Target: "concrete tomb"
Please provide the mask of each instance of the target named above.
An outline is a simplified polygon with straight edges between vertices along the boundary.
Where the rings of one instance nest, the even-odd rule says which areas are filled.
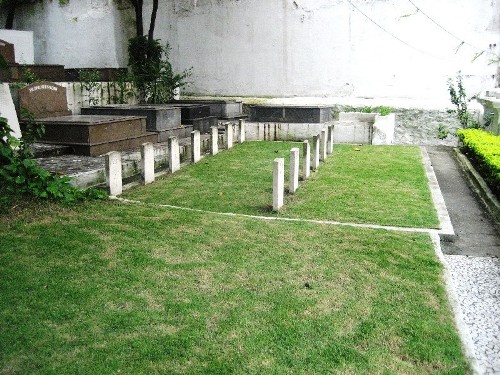
[[[216,126],[210,128],[210,154],[212,155],[216,155],[218,152],[218,140],[219,136],[218,131],[218,127],[214,127]]]
[[[319,167],[320,161],[320,143],[321,137],[318,133],[318,135],[313,136],[312,146],[313,150],[312,165],[312,169],[316,171]]]
[[[87,107],[81,107],[81,115],[101,115],[124,116],[133,116],[146,117],[146,130],[157,133],[158,137],[157,142],[166,142],[170,136],[176,136],[180,138],[188,137],[193,128],[181,126],[181,109],[177,107],[167,107],[160,105],[139,105],[117,104],[112,104],[108,105]]]
[[[40,142],[67,145],[71,146],[76,154],[95,156],[104,154],[110,151],[122,151],[137,147],[144,143],[157,141],[157,134],[146,132],[146,118],[134,116],[106,116],[72,115],[67,106],[66,89],[51,82],[39,82],[19,90],[19,106],[33,115],[35,122],[43,125],[46,131]],[[29,118],[21,118],[25,123]]]
[[[243,113],[242,108],[242,102],[233,100],[222,100],[200,99],[189,99],[187,100],[177,100],[170,102],[173,104],[189,104],[208,105],[210,109],[210,116],[214,116],[221,120],[232,120],[241,118],[246,117]]]
[[[274,122],[297,123],[322,123],[331,121],[331,107],[325,106],[287,106],[265,105],[255,105],[250,107],[249,122]]]

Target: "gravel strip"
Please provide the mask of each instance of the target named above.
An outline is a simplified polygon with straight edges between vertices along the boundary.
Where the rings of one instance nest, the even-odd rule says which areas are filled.
[[[477,366],[475,370],[479,374],[500,374],[500,262],[498,258],[472,257],[457,255],[444,255],[448,270],[451,276],[459,307],[461,311],[462,319],[468,329],[472,342]]]

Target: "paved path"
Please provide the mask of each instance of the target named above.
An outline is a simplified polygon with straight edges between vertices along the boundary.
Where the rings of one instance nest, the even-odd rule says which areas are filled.
[[[441,241],[441,247],[456,300],[454,306],[463,340],[470,344],[474,371],[478,374],[500,374],[500,263],[498,258],[500,254],[500,236],[485,210],[478,202],[473,192],[468,186],[463,171],[455,158],[453,148],[437,146],[435,147],[426,147],[445,201],[456,235],[455,237],[444,236]]]

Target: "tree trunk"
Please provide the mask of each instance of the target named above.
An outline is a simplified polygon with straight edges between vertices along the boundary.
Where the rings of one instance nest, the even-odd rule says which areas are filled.
[[[153,6],[152,10],[150,23],[148,35],[148,39],[151,41],[153,40],[154,34],[155,25],[158,9],[159,4],[159,0],[153,0]]]
[[[14,0],[12,0],[7,2],[7,16],[5,25],[5,29],[13,29],[14,17],[15,17],[16,1]]]
[[[143,18],[142,14],[143,10],[143,0],[130,0],[133,5],[135,10],[136,26],[136,33],[138,37],[144,35]]]

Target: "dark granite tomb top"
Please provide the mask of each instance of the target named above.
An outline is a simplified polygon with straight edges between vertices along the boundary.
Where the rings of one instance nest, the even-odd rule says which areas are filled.
[[[103,124],[133,120],[145,118],[146,117],[132,116],[121,116],[99,115],[70,115],[66,116],[49,117],[40,119],[36,119],[36,122],[41,123],[54,123],[63,124],[80,125],[84,126],[91,125]]]
[[[324,123],[332,120],[331,111],[331,106],[308,106],[286,105],[254,105],[250,107],[250,121],[261,122],[277,122],[300,123]]]

